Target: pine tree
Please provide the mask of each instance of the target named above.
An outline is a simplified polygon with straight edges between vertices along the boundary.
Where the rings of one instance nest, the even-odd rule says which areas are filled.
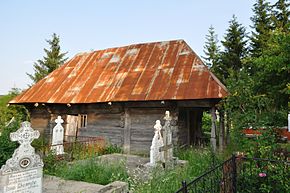
[[[232,20],[229,21],[229,28],[228,28],[223,41],[222,42],[224,49],[221,53],[220,56],[220,62],[218,62],[216,66],[213,66],[212,70],[220,79],[224,83],[226,83],[227,78],[233,73],[239,72],[243,66],[242,64],[242,60],[246,55],[247,50],[246,45],[247,44],[246,37],[246,32],[245,27],[238,23],[237,19],[234,15],[232,19]]]
[[[203,58],[206,65],[210,68],[213,66],[217,65],[219,58],[220,47],[218,44],[218,39],[217,34],[216,34],[213,26],[210,26],[208,33],[210,34],[206,35],[206,40],[205,44],[204,49],[205,56],[201,58]]]
[[[64,56],[68,53],[66,52],[61,54],[59,42],[60,43],[59,35],[58,37],[54,32],[51,40],[46,40],[50,46],[50,49],[44,49],[46,56],[44,56],[42,60],[40,59],[35,62],[33,66],[34,68],[34,74],[27,74],[33,82],[34,83],[36,83],[54,70],[61,66],[67,59],[68,58]]]
[[[289,12],[288,8],[290,4],[289,1],[290,0],[279,0],[272,6],[273,12],[273,18],[274,26],[275,28],[279,28],[284,32],[290,31],[289,30]]]
[[[251,26],[254,30],[253,32],[252,30],[251,43],[251,52],[253,56],[258,56],[260,55],[263,48],[267,45],[267,41],[269,37],[269,34],[272,28],[270,10],[270,3],[265,0],[257,0],[257,1],[254,5],[253,11],[254,13],[253,17],[251,17],[252,23],[253,21],[253,26]]]

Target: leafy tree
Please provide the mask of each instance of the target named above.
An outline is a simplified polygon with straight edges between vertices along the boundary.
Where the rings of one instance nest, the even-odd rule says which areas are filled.
[[[1,128],[4,128],[7,123],[14,117],[16,120],[20,121],[24,121],[29,119],[28,113],[27,110],[24,106],[20,105],[10,105],[9,107],[8,102],[11,100],[20,93],[20,89],[14,88],[8,93],[10,94],[2,96],[0,98],[0,131],[1,133]]]
[[[264,49],[261,56],[253,59],[254,65],[258,67],[258,71],[255,75],[255,82],[254,91],[258,94],[262,94],[266,95],[274,100],[274,104],[273,108],[277,110],[281,109],[286,108],[289,100],[289,91],[287,85],[290,84],[290,78],[289,74],[290,68],[290,33],[282,32],[283,28],[275,31],[269,36],[269,40],[267,45],[267,49]]]
[[[219,58],[220,47],[218,44],[218,39],[217,34],[216,34],[213,26],[210,26],[208,33],[210,34],[206,35],[206,40],[205,44],[204,49],[205,56],[201,58],[203,58],[206,65],[210,68],[217,65]]]
[[[229,28],[228,28],[223,41],[222,42],[224,49],[221,53],[220,56],[220,60],[216,65],[212,67],[213,72],[218,76],[223,83],[226,83],[227,77],[228,79],[231,74],[236,74],[243,67],[242,63],[242,59],[246,56],[247,51],[247,47],[246,32],[245,27],[238,23],[237,19],[234,15],[232,19],[232,20],[229,21]]]
[[[61,54],[60,45],[59,46],[60,41],[59,36],[58,36],[54,33],[51,40],[46,40],[50,46],[50,49],[44,49],[46,56],[44,56],[42,60],[40,59],[35,62],[33,66],[34,66],[34,74],[27,74],[35,84],[37,82],[40,80],[63,64],[67,59],[68,58],[64,56],[68,53],[66,52]]]
[[[289,12],[288,8],[290,4],[289,1],[290,0],[278,0],[272,7],[273,11],[273,15],[274,25],[275,28],[279,28],[284,32],[290,31],[289,30]]]
[[[251,43],[251,52],[253,56],[259,56],[261,52],[262,49],[266,46],[272,26],[271,25],[270,4],[265,0],[257,0],[254,6],[253,10],[254,14],[251,18],[252,22],[253,22],[253,26],[251,26],[254,30],[253,32],[252,30]]]

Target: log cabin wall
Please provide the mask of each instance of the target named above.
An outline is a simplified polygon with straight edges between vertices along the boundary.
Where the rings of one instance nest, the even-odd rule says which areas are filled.
[[[200,106],[200,110],[203,106],[208,107],[210,103],[200,102],[182,102],[179,104],[172,101],[168,101],[161,103],[160,101],[154,102],[136,102],[114,103],[110,104],[106,103],[92,104],[74,104],[70,105],[60,104],[51,104],[41,105],[30,109],[31,115],[31,120],[33,128],[37,129],[46,135],[51,135],[52,129],[55,125],[54,121],[59,114],[64,120],[63,128],[67,128],[68,121],[66,119],[68,115],[78,115],[82,114],[87,116],[87,122],[86,127],[78,128],[77,135],[80,136],[102,136],[109,142],[124,148],[125,152],[148,154],[150,149],[151,143],[154,133],[154,129],[155,121],[159,119],[163,125],[164,122],[165,111],[169,110],[172,116],[173,142],[176,145],[188,145],[192,143],[190,134],[192,133],[190,126],[190,118],[189,109],[193,109],[193,106]]]

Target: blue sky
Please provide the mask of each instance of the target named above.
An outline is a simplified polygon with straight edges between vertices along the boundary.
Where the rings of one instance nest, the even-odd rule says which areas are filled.
[[[59,34],[61,41],[61,47],[63,52],[67,51],[69,58],[80,52],[109,48],[143,42],[147,42],[178,39],[184,39],[199,56],[203,55],[203,48],[207,32],[210,25],[214,26],[221,40],[228,26],[228,22],[234,13],[238,18],[238,21],[244,25],[249,32],[250,18],[252,14],[252,6],[256,0],[204,0],[200,1],[194,0],[107,0],[100,1],[86,0],[53,0],[47,1],[27,0],[23,1],[19,0],[0,1],[0,27],[1,31],[0,40],[0,53],[1,58],[0,63],[1,68],[0,75],[1,79],[0,90],[0,94],[6,94],[12,87],[16,87],[24,89],[31,82],[26,73],[33,73],[33,62],[43,57],[44,53],[43,48],[49,48],[45,40],[51,38],[52,33]]]

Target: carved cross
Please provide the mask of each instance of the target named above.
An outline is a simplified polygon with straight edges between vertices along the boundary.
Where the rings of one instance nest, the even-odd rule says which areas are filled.
[[[173,146],[171,142],[171,141],[168,140],[169,135],[171,135],[170,121],[173,119],[170,117],[170,115],[169,111],[166,111],[164,119],[165,119],[165,124],[163,128],[164,128],[163,135],[164,133],[163,137],[164,141],[164,146],[160,147],[159,152],[164,151],[164,156],[165,162],[171,161],[169,159],[168,161],[169,150],[173,148]]]
[[[10,136],[11,141],[17,141],[21,144],[19,145],[25,145],[29,144],[30,145],[33,140],[38,138],[40,134],[39,135],[39,131],[36,131],[31,128],[31,124],[28,122],[25,122],[21,123],[21,128],[15,132],[11,133]]]

